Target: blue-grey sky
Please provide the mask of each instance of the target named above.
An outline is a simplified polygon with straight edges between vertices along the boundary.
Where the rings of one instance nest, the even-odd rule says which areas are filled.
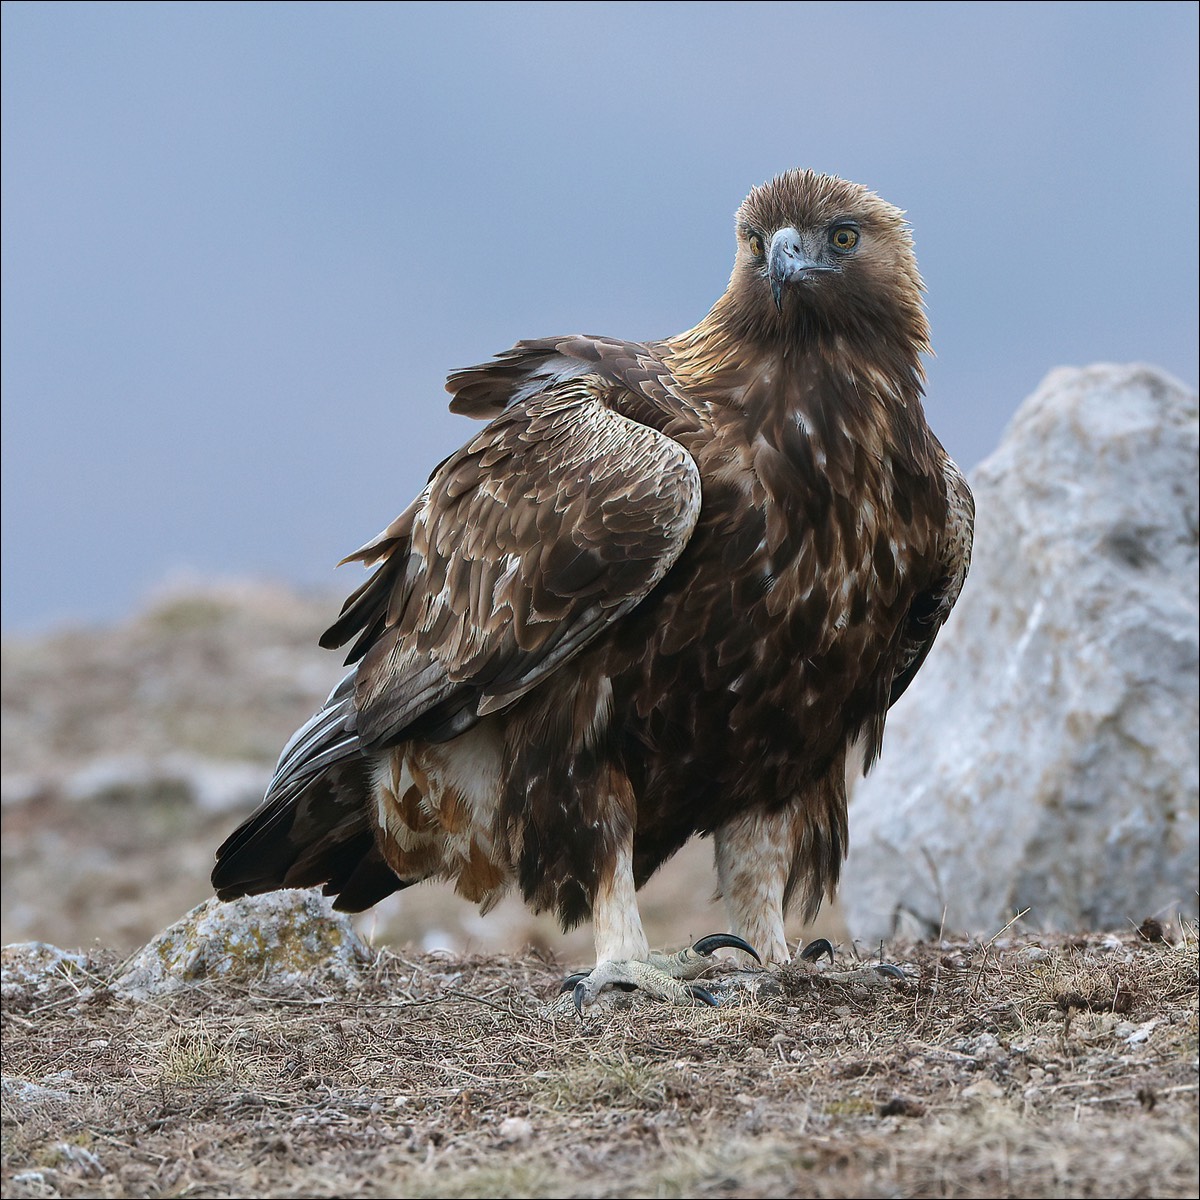
[[[993,449],[1015,407],[1053,365],[1141,359],[1197,383],[1197,7],[1194,3],[252,4],[6,2],[3,6],[3,621],[7,631],[121,617],[173,573],[264,576],[351,589],[359,573],[332,565],[393,518],[471,425],[445,413],[444,375],[526,337],[583,330],[641,339],[671,334],[698,321],[723,288],[733,259],[732,213],[750,186],[795,165],[858,179],[908,211],[926,283],[937,357],[929,362],[928,415],[948,449],[968,468]]]

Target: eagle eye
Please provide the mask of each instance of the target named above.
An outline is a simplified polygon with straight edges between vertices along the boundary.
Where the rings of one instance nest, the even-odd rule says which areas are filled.
[[[857,229],[848,225],[841,225],[834,228],[830,237],[830,242],[834,249],[842,253],[847,253],[854,249],[859,240],[859,233]]]
[[[756,258],[760,258],[764,255],[765,244],[762,236],[756,232],[749,232],[747,239],[747,243],[752,254]]]

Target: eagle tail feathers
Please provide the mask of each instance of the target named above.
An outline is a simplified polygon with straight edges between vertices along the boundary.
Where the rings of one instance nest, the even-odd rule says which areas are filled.
[[[261,806],[219,847],[211,879],[219,899],[229,899],[281,889],[323,885],[325,894],[336,896],[335,908],[358,912],[405,885],[388,867],[377,847],[368,812],[373,786],[371,761],[361,752],[354,720],[352,671],[333,689],[324,707],[299,729],[285,747]]]

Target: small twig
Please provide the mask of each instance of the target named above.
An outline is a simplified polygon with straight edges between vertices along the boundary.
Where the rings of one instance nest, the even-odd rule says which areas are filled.
[[[992,947],[996,940],[1030,911],[1028,907],[1013,916],[1005,925],[984,944],[983,951],[983,956],[980,962],[976,982],[971,994],[972,1002],[976,999],[983,982],[984,970]]]
[[[976,1056],[931,1045],[927,1043],[914,1041],[910,1044],[925,1052],[922,1056],[930,1055],[952,1061],[970,1062],[974,1063],[978,1061]]]
[[[1014,924],[1028,914],[1031,909],[1027,907],[1013,916],[985,945],[985,951],[991,948],[995,941],[1007,931]]]
[[[511,1008],[482,997],[459,991],[448,987],[443,993],[443,997],[451,997],[459,1000],[477,1003],[484,1005],[509,1015],[516,1016]]]

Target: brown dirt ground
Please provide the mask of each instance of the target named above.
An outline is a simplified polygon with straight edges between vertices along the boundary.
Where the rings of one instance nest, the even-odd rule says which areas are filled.
[[[120,963],[99,951],[37,985],[4,987],[3,1191],[5,1196],[786,1197],[1197,1196],[1197,930],[1192,924],[1161,930],[1148,922],[1142,932],[1066,939],[1002,933],[993,940],[889,946],[910,982],[868,989],[784,968],[777,987],[717,1009],[675,1007],[620,995],[578,1017],[553,1002],[562,967],[535,954],[520,958],[405,955],[382,949],[355,990],[271,993],[266,985],[206,984],[148,1004],[120,999],[108,987]]]
[[[561,973],[591,956],[587,930],[566,937],[513,900],[483,921],[443,888],[412,889],[359,923],[378,950],[360,987],[274,993],[265,981],[209,984],[144,1004],[121,998],[110,989],[124,955],[206,897],[213,848],[249,809],[204,805],[190,783],[140,783],[137,770],[83,786],[87,772],[116,758],[150,763],[183,751],[206,771],[226,763],[268,772],[279,748],[341,672],[315,639],[336,605],[250,585],[168,596],[120,627],[2,642],[2,940],[105,945],[40,982],[3,985],[3,1193],[5,1197],[464,1196],[1197,1196],[1197,927],[1169,923],[1161,942],[1128,931],[1062,940],[1007,930],[992,940],[887,947],[912,976],[906,985],[868,990],[785,970],[778,991],[717,1009],[683,1009],[617,996],[579,1018],[552,1005]],[[639,897],[652,943],[672,945],[725,926],[712,894],[711,848],[696,842],[670,863]],[[836,905],[812,932],[845,939]],[[398,947],[448,945],[447,955],[400,951]]]

